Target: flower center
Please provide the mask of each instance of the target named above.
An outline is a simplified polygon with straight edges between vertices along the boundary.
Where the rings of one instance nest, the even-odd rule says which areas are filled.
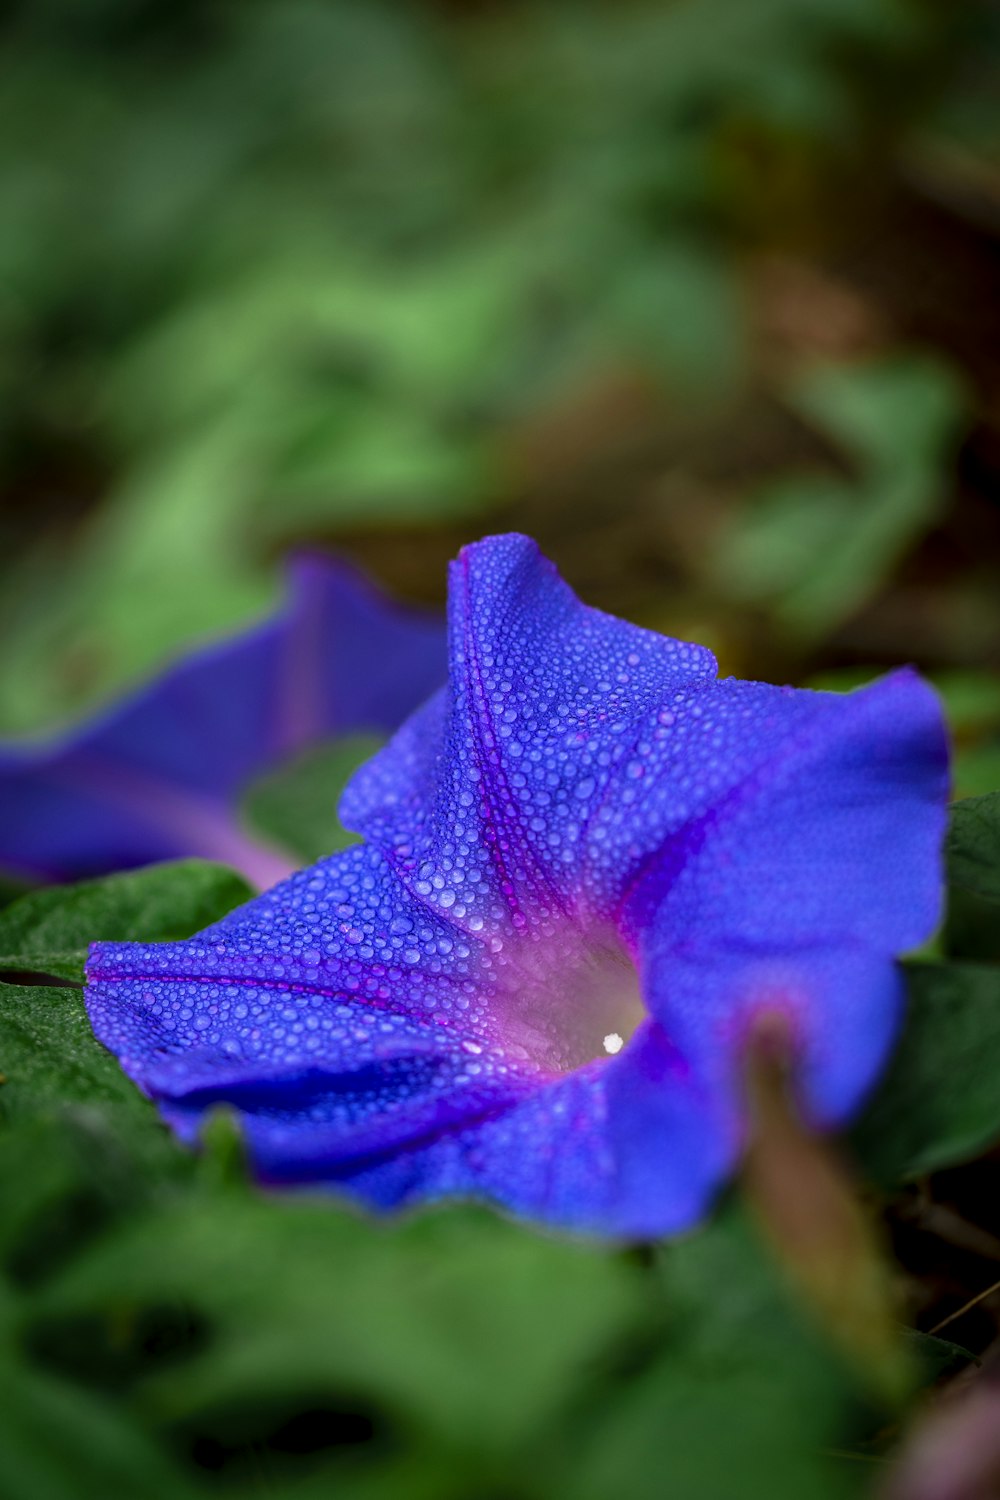
[[[548,1072],[567,1073],[598,1059],[606,1059],[620,1052],[646,1015],[634,965],[613,935],[584,943],[581,934],[562,930],[523,945],[515,955],[505,951],[499,974],[501,990],[496,1009],[501,1021],[504,1045],[510,1053],[532,1061]]]

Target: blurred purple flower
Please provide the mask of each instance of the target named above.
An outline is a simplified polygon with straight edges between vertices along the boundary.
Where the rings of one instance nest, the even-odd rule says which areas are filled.
[[[184,658],[162,676],[62,738],[44,743],[0,746],[0,867],[30,879],[72,880],[176,857],[199,856],[230,863],[262,887],[284,877],[296,866],[291,857],[256,840],[242,827],[238,807],[240,794],[254,778],[323,739],[360,730],[392,730],[446,678],[446,647],[443,621],[392,605],[350,566],[304,554],[291,562],[289,595],[281,610],[258,627]]]
[[[195,1142],[205,1109],[224,1101],[240,1109],[255,1170],[264,1182],[332,1184],[381,1208],[444,1195],[479,1196],[557,1225],[627,1236],[655,1235],[691,1224],[735,1162],[743,1139],[742,1060],[749,1028],[777,1011],[793,1035],[802,1105],[815,1124],[836,1124],[856,1106],[887,1055],[903,1000],[894,955],[924,940],[938,917],[948,769],[941,713],[931,690],[905,670],[847,697],[718,678],[712,654],[585,608],[527,538],[505,535],[466,548],[452,568],[449,681],[351,781],[342,799],[341,816],[368,841],[302,872],[191,940],[167,945],[97,944],[91,953],[87,1002],[95,1031],[184,1139]]]

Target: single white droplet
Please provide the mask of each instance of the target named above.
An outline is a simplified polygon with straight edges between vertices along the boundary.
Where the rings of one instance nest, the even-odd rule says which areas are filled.
[[[606,1035],[603,1039],[603,1045],[606,1052],[613,1055],[619,1052],[622,1048],[624,1044],[623,1037],[619,1034],[615,1032]]]

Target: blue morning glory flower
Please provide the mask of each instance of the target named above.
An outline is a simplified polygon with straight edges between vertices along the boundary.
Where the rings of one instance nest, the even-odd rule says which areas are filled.
[[[676,1231],[696,1219],[737,1158],[743,1137],[742,1060],[749,1029],[779,1012],[793,1035],[802,1107],[819,1126],[843,1121],[877,1075],[898,1025],[903,997],[894,955],[923,941],[938,919],[948,768],[941,712],[932,692],[907,669],[847,697],[718,678],[712,654],[585,608],[527,537],[502,535],[464,549],[451,573],[449,681],[351,781],[340,813],[367,841],[298,874],[188,942],[94,945],[86,1000],[95,1031],[183,1138],[195,1142],[206,1108],[224,1102],[239,1109],[256,1172],[266,1184],[326,1184],[382,1209],[446,1195],[479,1196],[553,1225],[630,1237]]]
[[[65,737],[41,744],[0,746],[0,867],[29,879],[72,880],[176,857],[199,856],[232,864],[262,887],[285,877],[296,865],[286,854],[252,838],[238,819],[239,794],[252,779],[324,738],[365,730],[391,731],[446,678],[446,651],[444,625],[436,618],[394,606],[349,566],[304,554],[291,562],[289,595],[282,609],[259,627],[183,659],[161,677]]]

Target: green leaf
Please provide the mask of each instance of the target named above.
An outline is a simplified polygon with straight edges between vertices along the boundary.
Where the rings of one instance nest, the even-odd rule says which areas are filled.
[[[243,799],[246,815],[259,833],[310,863],[359,841],[357,836],[344,828],[336,814],[341,794],[353,771],[379,749],[385,740],[374,734],[353,734],[313,748],[255,783]]]
[[[992,901],[1000,901],[1000,790],[964,800],[953,805],[947,843],[948,878],[950,883]]]
[[[851,522],[854,508],[850,488],[838,477],[816,473],[777,477],[756,495],[751,509],[741,517],[733,533],[724,541],[721,555],[715,566],[721,581],[742,599],[765,604],[796,588],[803,577],[813,576],[817,558],[825,558]]]
[[[5,1394],[0,1411],[0,1491],[6,1500],[137,1500],[192,1500],[204,1491],[194,1487],[167,1452],[137,1427],[113,1402],[34,1369],[0,1352],[0,1378]]]
[[[269,1200],[238,1190],[176,1200],[96,1245],[44,1289],[33,1309],[54,1351],[60,1326],[86,1329],[87,1362],[99,1350],[107,1361],[129,1367],[142,1352],[121,1343],[122,1326],[141,1331],[145,1309],[183,1304],[211,1334],[182,1359],[150,1364],[142,1390],[143,1407],[164,1430],[228,1428],[246,1437],[305,1399],[317,1404],[347,1402],[404,1430],[420,1430],[456,1450],[503,1452],[540,1434],[611,1353],[624,1327],[641,1319],[641,1272],[612,1252],[539,1236],[487,1212],[453,1205],[400,1222],[374,1222],[333,1201]]]
[[[968,1369],[970,1365],[979,1363],[974,1355],[960,1345],[913,1328],[906,1328],[903,1332],[904,1340],[918,1361],[928,1384],[941,1383]]]
[[[667,1318],[666,1333],[638,1373],[614,1398],[586,1412],[561,1462],[571,1474],[573,1500],[600,1500],[611,1494],[629,1495],[630,1500],[660,1500],[665,1492],[707,1500],[739,1495],[761,1500],[833,1500],[858,1493],[869,1474],[822,1451],[846,1446],[852,1438],[854,1390],[845,1370],[798,1309],[741,1210],[729,1204],[699,1233],[655,1251],[660,1308]]]
[[[9,905],[26,893],[30,887],[24,882],[0,872],[0,909]]]
[[[742,367],[744,325],[732,269],[707,247],[675,237],[656,245],[654,253],[640,251],[622,263],[622,273],[612,287],[606,314],[611,326],[650,368],[681,394],[716,393],[731,388]]]
[[[953,437],[963,411],[964,399],[958,376],[946,365],[934,357],[911,354],[858,365],[821,364],[799,376],[791,393],[792,404],[835,438],[849,454],[871,471],[893,474],[906,470],[925,475],[940,463],[943,444]]]
[[[396,1221],[372,1221],[332,1201],[262,1198],[238,1188],[176,1196],[94,1243],[32,1295],[24,1323],[32,1345],[54,1370],[116,1391],[124,1388],[152,1431],[172,1444],[219,1443],[235,1451],[268,1444],[290,1418],[307,1411],[339,1414],[371,1433],[349,1472],[336,1450],[314,1455],[323,1473],[350,1493],[428,1464],[450,1475],[455,1494],[479,1493],[489,1472],[499,1491],[542,1497],[661,1496],[665,1453],[679,1494],[835,1499],[857,1493],[858,1473],[821,1452],[856,1437],[856,1396],[851,1379],[799,1312],[742,1216],[728,1212],[688,1240],[653,1253],[652,1264],[617,1251],[538,1234],[484,1210],[452,1205]]]
[[[172,1148],[164,1130],[153,1122],[151,1130],[122,1111],[98,1106],[63,1103],[54,1106],[41,1095],[37,1101],[38,1112],[4,1112],[0,1128],[0,1261],[13,1280],[24,1288],[39,1284],[61,1266],[70,1262],[90,1238],[105,1232],[111,1224],[159,1191],[166,1179],[157,1168],[174,1165],[188,1173],[194,1164]],[[145,1150],[155,1133],[154,1150]]]
[[[67,1105],[83,1108],[91,1119],[104,1124],[138,1153],[165,1161],[179,1153],[150,1103],[130,1081],[115,1058],[94,1037],[80,991],[56,985],[33,987],[0,983],[0,1126],[65,1112]]]
[[[1000,677],[992,671],[952,669],[930,673],[932,684],[943,700],[949,724],[955,734],[961,737],[974,737],[1000,729]]]
[[[988,792],[953,804],[946,848],[949,884],[947,916],[941,939],[943,949],[950,957],[980,963],[1000,963],[1000,792]]]
[[[993,792],[1000,783],[1000,739],[994,738],[984,742],[965,745],[959,742],[956,746],[953,767],[955,789],[961,798],[971,798]]]
[[[940,951],[950,959],[975,964],[1000,964],[1000,914],[996,901],[977,895],[958,884],[949,887],[945,925],[938,940]]]
[[[0,970],[49,975],[82,985],[87,949],[92,941],[170,941],[184,938],[219,919],[255,893],[242,877],[227,868],[198,860],[182,860],[68,886],[51,887],[24,895],[0,912]]]
[[[849,1138],[868,1176],[880,1184],[893,1185],[973,1158],[1000,1138],[1000,968],[971,964],[920,963],[907,966],[909,1008],[903,1036],[887,1074]]]
[[[831,474],[784,475],[765,486],[719,547],[713,569],[721,584],[737,596],[767,605],[783,630],[802,639],[818,637],[863,605],[910,547],[937,519],[947,499],[946,473],[966,403],[959,380],[948,366],[934,359],[912,356],[859,365],[821,365],[800,376],[789,392],[789,404],[841,446],[858,474],[854,481]]]

